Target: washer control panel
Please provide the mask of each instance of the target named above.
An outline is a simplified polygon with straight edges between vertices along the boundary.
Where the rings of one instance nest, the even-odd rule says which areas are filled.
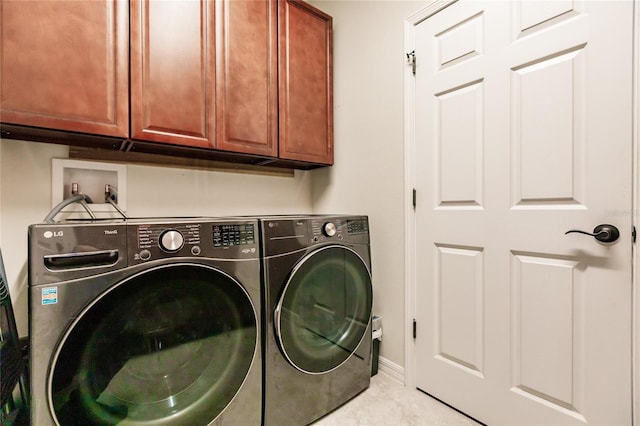
[[[167,253],[174,253],[178,252],[186,245],[190,247],[197,246],[201,243],[200,235],[202,226],[199,222],[192,224],[173,224],[169,225],[157,224],[141,224],[136,226],[137,245],[141,252],[142,260],[149,259],[149,255],[154,249],[158,248]]]
[[[166,258],[179,257],[205,257],[229,259],[236,258],[249,258],[258,257],[259,252],[256,238],[257,224],[252,222],[206,222],[137,223],[129,226],[128,237],[130,254],[129,258],[130,262],[139,263]]]

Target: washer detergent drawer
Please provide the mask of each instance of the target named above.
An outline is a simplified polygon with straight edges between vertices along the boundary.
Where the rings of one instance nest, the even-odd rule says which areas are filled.
[[[29,282],[31,286],[75,279],[122,269],[127,266],[127,236],[126,225],[121,223],[91,224],[82,225],[46,224],[30,225],[29,230]]]
[[[77,253],[64,254],[48,255],[44,255],[44,264],[46,268],[53,271],[58,270],[66,270],[70,269],[103,266],[111,266],[116,264],[120,256],[120,251],[116,249],[117,250],[101,250]]]

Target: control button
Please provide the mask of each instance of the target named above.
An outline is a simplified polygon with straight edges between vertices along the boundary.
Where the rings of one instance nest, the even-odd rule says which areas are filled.
[[[191,249],[192,256],[193,255],[200,255],[201,251],[201,248],[198,246],[193,246]]]
[[[338,238],[339,240],[343,240],[343,235],[342,234],[338,234]]]
[[[139,256],[141,260],[146,261],[150,259],[152,254],[151,253],[149,250],[145,249],[139,253]]]
[[[163,232],[160,236],[159,241],[160,248],[170,253],[175,252],[181,249],[184,243],[184,239],[182,235],[179,231],[175,230],[168,230]]]
[[[332,237],[336,234],[337,230],[337,228],[335,224],[331,222],[329,222],[324,224],[322,229],[324,234],[328,237]]]

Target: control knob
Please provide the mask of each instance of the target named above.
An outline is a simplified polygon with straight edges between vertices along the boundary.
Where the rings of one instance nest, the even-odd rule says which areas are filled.
[[[176,252],[181,249],[184,243],[184,237],[179,231],[175,230],[166,230],[160,235],[159,242],[160,248],[167,252]]]
[[[335,224],[331,222],[328,222],[323,225],[322,230],[324,234],[328,237],[332,237],[336,235],[337,231],[337,228]]]
[[[144,261],[151,259],[152,255],[152,253],[147,249],[143,249],[139,254],[139,258]]]

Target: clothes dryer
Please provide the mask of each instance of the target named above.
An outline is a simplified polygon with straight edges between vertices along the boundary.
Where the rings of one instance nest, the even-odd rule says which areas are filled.
[[[266,426],[305,425],[321,417],[369,387],[371,371],[371,328],[372,288],[368,218],[364,216],[301,216],[297,217],[269,217],[261,219],[264,292],[265,337],[264,354],[264,422]]]
[[[257,220],[157,219],[139,219],[123,221],[74,222],[32,225],[29,229],[30,334],[32,401],[32,425],[203,425],[214,424],[261,425],[261,316],[258,224]]]

